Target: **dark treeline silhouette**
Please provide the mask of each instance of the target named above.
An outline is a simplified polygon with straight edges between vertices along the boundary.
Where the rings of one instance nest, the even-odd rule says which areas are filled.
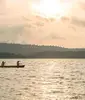
[[[33,54],[34,55],[28,56],[31,58],[85,58],[85,51],[44,51],[46,52],[41,52]]]
[[[11,44],[4,43],[0,43],[0,58],[85,58],[85,48],[75,48],[71,49],[57,46],[46,46],[42,45],[42,46],[37,45],[33,45],[27,44],[29,45],[19,44],[13,44],[9,43]]]
[[[0,58],[23,58],[25,57],[19,54],[16,54],[3,52],[1,53],[0,54]]]

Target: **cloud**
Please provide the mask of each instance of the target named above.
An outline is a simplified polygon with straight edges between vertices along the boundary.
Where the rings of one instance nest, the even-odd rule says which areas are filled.
[[[85,2],[80,2],[79,5],[79,7],[83,10],[85,10]]]
[[[14,34],[15,33],[16,34],[21,31],[22,31],[22,30],[24,26],[20,25],[21,26],[4,26],[0,27],[0,34],[7,34],[5,33],[9,34],[7,33],[13,33]]]
[[[60,18],[62,19],[60,20],[65,21],[69,21],[70,20],[69,17],[64,16]]]
[[[0,42],[5,42],[3,41],[12,42],[16,42],[18,34],[21,34],[23,32],[24,28],[25,27],[21,25],[19,26],[6,26],[0,27]]]
[[[50,34],[46,36],[43,38],[41,39],[44,40],[67,40],[63,37],[58,35],[59,34],[54,33],[50,33]]]
[[[61,40],[65,40],[65,38],[60,36],[57,34],[55,34],[51,33],[48,37],[49,39],[57,40],[57,39]],[[46,37],[46,38],[47,38],[47,37]]]
[[[71,23],[77,26],[85,27],[85,20],[79,19],[75,17],[74,18],[73,16],[72,21]]]
[[[85,20],[83,18],[83,20],[76,17],[69,17],[71,18],[67,17],[62,17],[61,20],[63,23],[67,23],[65,22],[78,26],[85,27]]]
[[[75,0],[75,2],[72,7],[73,8],[69,11],[69,15],[61,17],[61,20],[63,23],[72,24],[79,27],[85,27],[85,1],[83,0]]]
[[[6,4],[5,0],[0,0],[0,16],[5,14],[6,12],[5,13],[6,9]]]
[[[1,12],[0,11],[0,16],[5,15],[5,13]]]

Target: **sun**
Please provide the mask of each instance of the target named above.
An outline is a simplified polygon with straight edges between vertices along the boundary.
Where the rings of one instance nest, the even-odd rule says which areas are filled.
[[[56,18],[64,16],[67,14],[68,14],[70,6],[67,2],[63,2],[60,0],[40,0],[40,3],[38,4],[33,4],[33,9],[36,13],[37,14],[41,16],[50,18],[51,17],[55,17]]]

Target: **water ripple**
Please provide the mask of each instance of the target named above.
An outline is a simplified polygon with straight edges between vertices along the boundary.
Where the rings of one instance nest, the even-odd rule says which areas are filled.
[[[26,60],[20,59],[24,64],[25,62],[26,67],[22,69],[16,69],[9,68],[11,69],[6,69],[4,68],[0,69],[0,100],[85,100],[85,60],[83,59],[24,59]],[[18,60],[16,59],[11,59],[13,60],[7,59],[6,61],[12,64],[13,63],[14,63]]]

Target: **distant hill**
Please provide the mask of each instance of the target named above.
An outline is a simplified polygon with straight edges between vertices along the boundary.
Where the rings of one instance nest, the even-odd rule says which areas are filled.
[[[11,44],[5,43],[0,43],[0,58],[78,58],[76,57],[81,58],[85,58],[85,50],[84,48],[78,49],[79,48],[75,49],[76,48],[72,49],[67,48],[56,46],[46,46],[42,45],[44,46],[33,45],[27,44],[29,45],[17,44],[13,44],[9,43]]]
[[[63,51],[68,49],[56,46],[43,46],[33,45],[27,44],[29,45],[17,44],[10,44],[4,43],[0,43],[0,52],[5,52],[17,54],[27,55],[28,54],[29,55],[36,52],[50,51]]]
[[[39,52],[34,54],[29,57],[31,58],[85,58],[85,51],[46,51],[44,52]]]

